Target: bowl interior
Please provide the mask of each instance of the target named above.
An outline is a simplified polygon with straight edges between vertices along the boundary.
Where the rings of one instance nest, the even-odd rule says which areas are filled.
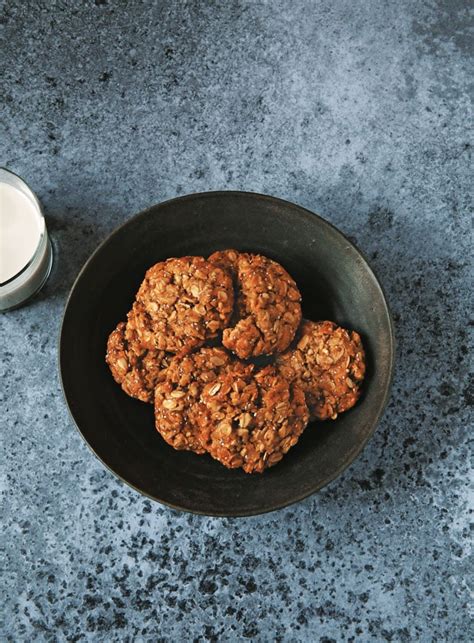
[[[329,482],[355,458],[373,431],[387,399],[392,374],[393,342],[390,316],[379,284],[362,256],[344,236],[319,217],[293,204],[256,194],[224,192],[190,195],[155,206],[131,219],[108,238],[86,264],[73,287],[64,316],[60,345],[60,364],[64,392],[72,414],[83,437],[103,463],[129,484],[152,498],[182,509],[214,515],[247,515],[276,509],[307,496]],[[104,360],[107,337],[118,322],[124,319],[147,268],[154,263],[172,256],[192,254],[207,255],[216,250],[230,247],[264,254],[280,262],[295,279],[302,293],[304,316],[313,320],[330,319],[360,333],[366,348],[368,365],[363,395],[357,406],[334,421],[309,425],[300,441],[278,465],[261,475],[248,475],[239,470],[228,470],[209,457],[175,451],[164,442],[154,428],[153,407],[129,398],[113,380]]]

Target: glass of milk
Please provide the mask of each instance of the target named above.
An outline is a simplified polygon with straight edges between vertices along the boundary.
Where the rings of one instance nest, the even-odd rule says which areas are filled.
[[[47,232],[41,205],[33,192],[21,178],[4,168],[0,168],[0,312],[22,305],[42,288],[50,273],[53,259],[51,244]]]

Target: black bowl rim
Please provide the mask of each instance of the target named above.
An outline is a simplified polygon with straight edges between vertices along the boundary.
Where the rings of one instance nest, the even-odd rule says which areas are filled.
[[[328,485],[334,480],[357,459],[373,435],[389,401],[394,375],[396,342],[393,319],[384,289],[364,253],[342,232],[334,225],[319,215],[301,205],[274,196],[256,192],[232,190],[216,190],[212,191],[191,193],[166,200],[153,205],[133,215],[112,231],[96,248],[81,268],[69,292],[64,308],[58,339],[58,367],[61,387],[69,414],[79,434],[89,449],[104,467],[133,490],[153,501],[175,510],[197,515],[216,517],[245,517],[261,515],[282,509],[302,501]],[[188,200],[212,196],[218,197],[227,196],[249,196],[282,205],[295,206],[301,216],[317,218],[321,224],[326,226],[338,235],[357,252],[363,261],[366,268],[373,277],[381,296],[385,312],[389,325],[389,375],[383,398],[378,410],[371,423],[370,431],[354,452],[329,476],[310,490],[299,495],[286,502],[276,503],[270,507],[260,510],[246,511],[210,512],[177,505],[156,497],[135,486],[110,467],[96,452],[81,430],[71,409],[63,379],[62,365],[64,333],[68,308],[76,287],[91,262],[112,239],[118,233],[137,219],[148,216],[150,212],[178,201]]]

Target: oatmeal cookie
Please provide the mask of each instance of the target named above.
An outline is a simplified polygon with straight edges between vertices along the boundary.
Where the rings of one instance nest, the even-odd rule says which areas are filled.
[[[205,452],[197,435],[195,423],[196,407],[199,403],[202,391],[207,386],[212,386],[219,374],[227,369],[234,359],[223,348],[202,348],[196,352],[188,354],[183,357],[177,356],[172,359],[164,379],[157,384],[155,391],[155,423],[158,431],[168,444],[179,450],[190,450],[200,454]]]
[[[109,336],[107,344],[106,361],[116,382],[121,385],[122,389],[130,396],[145,402],[153,402],[154,390],[156,383],[163,375],[164,371],[167,367],[172,356],[164,351],[146,349],[140,343],[133,323],[120,322]]]
[[[290,383],[271,366],[256,372],[254,366],[240,363],[217,376],[212,386],[204,388],[202,395],[202,401],[195,418],[195,423],[199,428],[199,436],[202,444],[211,456],[229,468],[241,468],[248,473],[260,472],[276,464],[290,448],[296,444],[308,421],[309,415],[303,391],[296,385]]]
[[[312,417],[319,420],[335,419],[338,414],[353,407],[359,398],[365,371],[365,355],[360,336],[354,331],[348,331],[329,321],[313,322],[305,320],[300,329],[296,346],[276,358],[277,366],[284,377],[291,381],[295,381],[305,392],[308,406]]]
[[[236,307],[237,319],[233,319],[234,325],[225,329],[223,335],[223,344],[240,358],[245,359],[262,355],[268,355],[286,350],[291,342],[301,320],[301,296],[295,282],[280,264],[264,256],[238,252],[234,250],[226,250],[214,253],[208,258],[211,263],[229,272],[233,277],[237,293],[237,303]]]
[[[136,327],[141,340],[146,346],[175,353],[184,353],[203,345],[206,340],[217,336],[219,330],[227,326],[233,310],[233,287],[231,277],[219,267],[208,262],[202,257],[184,257],[169,259],[154,265],[148,270],[136,296],[137,303],[134,307],[134,315],[139,317]]]

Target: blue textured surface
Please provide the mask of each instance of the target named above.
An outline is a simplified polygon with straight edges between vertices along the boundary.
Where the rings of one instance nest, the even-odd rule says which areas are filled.
[[[472,214],[469,166],[472,142],[466,129],[472,108],[468,93],[470,41],[468,2],[367,1],[277,2],[7,2],[2,19],[5,34],[1,161],[28,181],[43,202],[56,251],[56,264],[47,286],[31,306],[0,316],[2,446],[0,488],[2,495],[0,637],[4,640],[196,641],[241,639],[296,641],[472,641],[468,587],[469,533],[469,407],[473,401],[473,382],[469,375]],[[66,295],[82,263],[111,230],[140,209],[176,195],[214,189],[242,189],[270,193],[317,211],[353,238],[370,259],[385,286],[397,326],[398,364],[391,403],[377,432],[358,461],[324,491],[286,510],[250,519],[214,519],[181,514],[144,499],[114,478],[91,454],[72,425],[60,389],[57,371],[57,337]]]

